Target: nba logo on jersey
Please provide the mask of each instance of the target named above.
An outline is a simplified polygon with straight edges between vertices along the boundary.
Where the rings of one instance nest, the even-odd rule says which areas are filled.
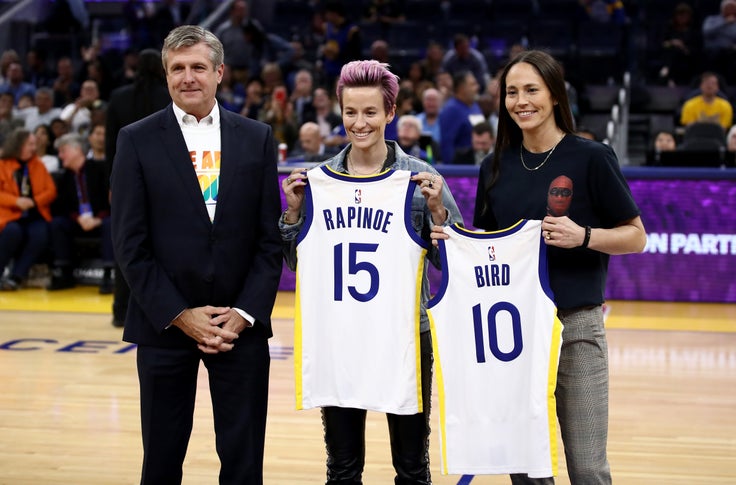
[[[489,245],[488,250],[489,261],[495,261],[496,259],[495,250],[494,246],[490,246]]]
[[[354,199],[356,204],[360,204],[362,201],[362,190],[360,189],[355,189],[354,195]]]

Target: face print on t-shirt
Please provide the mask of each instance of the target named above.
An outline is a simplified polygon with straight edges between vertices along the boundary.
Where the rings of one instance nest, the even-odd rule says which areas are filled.
[[[571,179],[566,176],[562,175],[556,178],[550,183],[547,200],[547,211],[548,215],[558,217],[568,215],[569,208],[572,200],[573,190],[573,183]]]

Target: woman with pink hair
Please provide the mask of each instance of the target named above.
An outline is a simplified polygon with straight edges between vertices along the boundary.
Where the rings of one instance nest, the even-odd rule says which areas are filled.
[[[429,294],[429,284],[426,276],[427,260],[439,268],[439,253],[431,244],[429,234],[433,226],[462,223],[462,218],[453,197],[437,171],[424,161],[406,154],[396,142],[384,139],[385,128],[395,117],[399,78],[390,72],[387,65],[373,60],[351,62],[343,66],[337,85],[337,96],[342,112],[342,119],[349,143],[339,154],[309,171],[297,167],[282,183],[288,206],[279,222],[287,264],[294,271],[297,266],[297,247],[323,218],[322,214],[312,217],[317,210],[313,207],[317,183],[331,177],[365,189],[355,189],[355,202],[347,210],[354,209],[363,193],[376,190],[375,185],[396,175],[406,177],[401,204],[405,224],[398,226],[428,251],[417,260],[422,278],[420,291],[414,281],[405,285],[400,264],[375,267],[361,259],[359,274],[372,273],[364,268],[375,269],[375,293],[402,292],[413,285],[417,299],[419,360],[418,370],[421,382],[421,390],[416,412],[407,414],[385,411],[389,428],[393,466],[396,472],[395,484],[431,484],[429,465],[429,409],[431,398],[432,347],[426,305]],[[377,406],[318,404],[322,409],[327,455],[327,484],[361,484],[364,463],[366,409],[383,410],[380,397]],[[358,302],[351,302],[354,318],[365,319],[364,331],[357,332],[358,343],[351,355],[340,361],[339,367],[355,364],[369,372],[382,366],[385,359],[395,357],[388,350],[393,342],[391,332],[375,332],[374,327],[387,326],[391,329],[401,325],[398,308],[378,308],[389,312],[388,319],[376,316],[368,310],[371,306],[359,303],[373,298],[373,293]],[[335,301],[321,311],[319,319],[332,322],[340,305]],[[350,345],[346,340],[331,346],[319,341],[325,353],[339,352],[336,348]],[[361,379],[347,377],[354,389],[366,385]],[[344,231],[345,245],[349,244],[349,236],[361,237],[352,231]],[[300,272],[304,272],[312,258],[305,258],[300,264]],[[372,347],[366,336],[368,332],[377,339]],[[387,383],[377,394],[390,394]],[[399,262],[404,253],[388,255]],[[362,290],[350,287],[352,297]],[[374,253],[362,252],[360,258],[367,257]],[[401,215],[397,213],[393,219],[400,223]],[[405,369],[396,367],[396,374]],[[416,271],[411,279],[418,280]],[[345,340],[355,336],[346,334]],[[319,379],[328,379],[323,373]],[[328,368],[325,375],[335,369]]]

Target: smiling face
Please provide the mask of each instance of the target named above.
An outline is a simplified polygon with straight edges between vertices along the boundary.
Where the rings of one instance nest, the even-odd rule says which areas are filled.
[[[506,78],[506,87],[505,106],[513,120],[524,133],[531,132],[543,132],[556,126],[554,114],[554,107],[556,103],[543,79],[532,65],[524,62],[519,62],[511,67]]]
[[[185,112],[194,116],[199,120],[208,115],[214,106],[217,86],[221,82],[224,70],[224,63],[216,67],[212,64],[210,48],[204,43],[199,43],[191,46],[169,51],[167,55],[166,76],[170,95],[174,103]]]
[[[388,114],[385,110],[382,90],[378,87],[346,87],[342,94],[342,119],[349,140],[355,148],[367,150],[384,144],[384,136],[386,125],[392,121],[395,113],[395,105]]]

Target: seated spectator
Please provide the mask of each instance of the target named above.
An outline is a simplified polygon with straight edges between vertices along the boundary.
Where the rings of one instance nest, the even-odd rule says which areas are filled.
[[[62,110],[60,118],[64,120],[69,124],[71,132],[77,133],[86,136],[90,131],[94,110],[99,110],[104,108],[104,104],[100,97],[96,81],[90,80],[86,80],[82,84],[80,95],[74,102],[66,105]]]
[[[255,119],[261,119],[261,112],[265,103],[265,99],[263,95],[263,83],[260,78],[256,77],[249,80],[246,86],[246,94],[245,101],[241,110],[240,114],[248,118]]]
[[[36,153],[47,169],[50,174],[53,174],[60,171],[61,167],[53,146],[55,139],[49,125],[42,124],[37,126],[33,132],[36,138]]]
[[[0,276],[11,259],[15,261],[9,269],[9,275],[0,281],[0,289],[4,291],[17,290],[26,278],[32,265],[38,261],[47,248],[48,242],[48,223],[51,219],[50,207],[57,194],[54,181],[36,154],[35,136],[27,130],[21,128],[12,132],[6,139],[3,145],[3,157],[0,161]]]
[[[25,109],[19,113],[19,117],[23,118],[25,122],[25,126],[28,130],[33,131],[41,124],[49,125],[53,119],[60,117],[61,109],[53,106],[53,89],[46,87],[42,87],[36,90],[34,99],[35,105]]]
[[[314,90],[313,99],[314,112],[311,117],[306,117],[304,121],[312,121],[318,123],[323,140],[326,140],[327,146],[335,146],[328,141],[335,127],[342,125],[342,118],[333,109],[333,103],[326,89],[322,88],[318,88]]]
[[[655,136],[654,147],[655,152],[672,151],[676,150],[676,141],[673,133],[666,131],[661,131]]]
[[[54,94],[54,106],[59,107],[63,107],[72,102],[79,94],[79,84],[75,81],[73,64],[69,57],[64,56],[58,59],[57,64],[57,76],[54,80],[52,86]]]
[[[426,49],[425,56],[419,62],[427,79],[434,80],[438,74],[442,71],[442,63],[445,53],[442,45],[435,41],[429,41]]]
[[[464,72],[457,75],[453,78],[454,96],[446,102],[441,111],[439,117],[441,133],[441,160],[445,163],[452,163],[456,150],[470,147],[472,143],[471,139],[472,127],[476,124],[485,120],[478,104],[475,100],[478,93],[479,86],[471,72]]]
[[[139,63],[139,53],[135,48],[129,47],[123,52],[122,59],[122,64],[112,73],[112,83],[115,89],[133,83],[135,79]]]
[[[53,135],[54,140],[59,138],[65,134],[69,133],[69,124],[61,118],[54,118],[49,126]]]
[[[35,96],[36,87],[33,85],[24,81],[24,76],[22,64],[19,62],[11,62],[8,67],[6,73],[6,78],[4,83],[0,84],[0,93],[9,93],[13,95],[14,99],[14,105],[17,105],[21,97],[25,95]]]
[[[443,105],[451,98],[453,97],[454,89],[454,84],[453,77],[450,73],[442,71],[438,73],[435,77],[435,84],[442,97],[442,101]]]
[[[442,65],[443,70],[451,74],[455,78],[458,73],[469,72],[473,74],[478,85],[485,87],[490,78],[488,67],[485,59],[481,53],[470,45],[470,39],[464,34],[457,34],[454,38],[454,49],[447,52],[444,57]]]
[[[271,95],[275,88],[285,86],[282,69],[280,67],[277,63],[269,62],[264,65],[260,73],[260,78],[263,83],[263,94],[267,97]]]
[[[58,196],[52,207],[51,234],[53,261],[52,280],[47,290],[59,290],[74,287],[76,283],[73,273],[75,260],[75,238],[82,236],[100,237],[102,263],[104,271],[99,290],[100,294],[112,293],[112,284],[111,271],[114,261],[110,228],[109,182],[105,165],[86,161],[84,147],[84,139],[77,134],[71,133],[60,137],[55,143],[65,172],[57,182]]]
[[[313,75],[308,69],[300,69],[296,74],[294,78],[294,87],[290,96],[290,99],[294,106],[295,117],[297,124],[301,126],[307,118],[314,118],[314,109],[312,97],[313,89]]]
[[[422,124],[422,134],[429,134],[436,143],[441,144],[441,133],[439,121],[439,115],[442,105],[442,97],[439,91],[433,87],[424,91],[422,98],[422,110],[417,116]]]
[[[289,155],[290,158],[303,158],[305,162],[320,162],[326,160],[340,152],[334,147],[329,147],[324,144],[319,127],[315,122],[306,122],[299,128],[299,141],[296,147]]]
[[[397,141],[402,150],[406,153],[422,160],[428,161],[427,152],[420,147],[419,142],[422,130],[421,121],[415,116],[410,114],[406,114],[399,117],[397,129]]]
[[[24,126],[24,122],[22,119],[15,116],[14,105],[14,99],[12,93],[0,93],[0,143],[2,143],[7,136],[16,129]]]
[[[34,106],[34,97],[29,94],[23,94],[18,101],[16,108],[17,108],[16,114],[17,116],[18,111],[25,110]]]
[[[493,152],[495,140],[492,127],[489,123],[484,121],[473,126],[471,138],[471,147],[462,149],[456,151],[452,164],[459,164],[480,165],[483,160]]]
[[[726,143],[727,141],[727,150],[731,152],[736,152],[736,124],[729,129],[729,130],[727,134]]]
[[[91,126],[90,132],[87,138],[89,149],[86,156],[87,159],[95,162],[104,163],[106,162],[105,149],[105,144],[106,128],[104,124],[96,123]]]
[[[688,100],[683,104],[680,122],[684,127],[696,122],[711,122],[720,124],[724,130],[728,130],[732,124],[733,112],[731,104],[726,100],[718,96],[719,88],[720,90],[718,76],[712,72],[706,72],[701,75],[700,89],[702,93]]]
[[[233,78],[231,67],[225,63],[221,82],[217,87],[216,99],[224,108],[237,113],[241,111],[244,105],[246,93],[244,85]]]
[[[53,81],[53,73],[47,68],[47,53],[43,48],[31,47],[26,53],[26,58],[25,81],[36,87],[50,86]]]
[[[389,63],[390,50],[389,45],[385,40],[381,39],[376,39],[371,45],[369,51],[369,55],[370,59],[379,61],[379,62],[387,64]]]
[[[664,165],[661,154],[667,152],[673,152],[677,150],[677,143],[674,134],[668,131],[659,131],[656,135],[653,143],[650,149],[647,150],[646,155],[646,164],[649,165],[659,166]]]
[[[736,0],[722,0],[720,6],[720,12],[706,17],[702,25],[703,45],[703,51],[707,69],[715,69],[724,70],[729,82],[734,82],[734,62],[736,62]]]
[[[267,100],[262,111],[262,121],[270,125],[272,129],[274,140],[277,144],[284,143],[290,148],[293,148],[298,135],[298,129],[294,121],[293,106],[288,99],[285,86],[277,86]]]
[[[689,83],[694,76],[699,63],[702,47],[702,35],[700,26],[695,23],[693,9],[687,2],[680,2],[675,7],[662,35],[660,57],[663,64],[658,74],[660,81],[664,84],[684,85]]]

